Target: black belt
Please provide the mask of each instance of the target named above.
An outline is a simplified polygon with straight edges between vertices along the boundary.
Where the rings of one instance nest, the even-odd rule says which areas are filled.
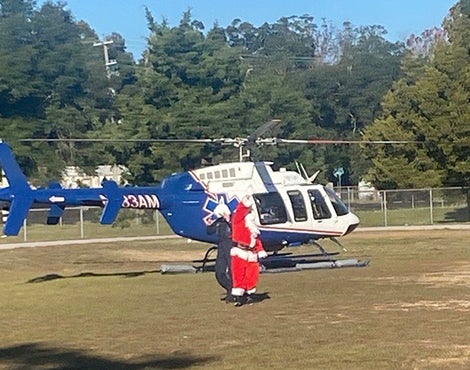
[[[254,248],[249,246],[250,245],[239,244],[241,243],[236,243],[235,245],[236,247],[246,251],[253,251]]]

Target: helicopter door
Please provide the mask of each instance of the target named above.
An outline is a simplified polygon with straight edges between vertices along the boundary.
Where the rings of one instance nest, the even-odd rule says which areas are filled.
[[[283,223],[287,222],[287,215],[284,203],[279,193],[275,192],[260,194],[254,194],[253,196],[259,216],[261,226],[262,225],[269,225]]]
[[[324,197],[320,191],[316,189],[309,189],[308,192],[314,219],[319,220],[328,219],[332,217],[332,216]]]
[[[292,207],[294,219],[295,222],[304,222],[308,220],[307,211],[303,195],[302,194],[299,190],[292,190],[287,192]]]

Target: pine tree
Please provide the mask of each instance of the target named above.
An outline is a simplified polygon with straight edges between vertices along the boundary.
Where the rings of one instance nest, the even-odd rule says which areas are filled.
[[[366,132],[366,138],[373,139],[418,141],[403,145],[368,148],[364,151],[372,159],[374,166],[369,172],[370,179],[379,187],[467,186],[470,181],[470,163],[468,159],[470,155],[470,32],[470,14],[465,11],[468,0],[456,4],[443,24],[448,40],[437,40],[433,53],[423,64],[422,56],[408,56],[404,62],[405,77],[396,82],[382,102],[383,113]]]

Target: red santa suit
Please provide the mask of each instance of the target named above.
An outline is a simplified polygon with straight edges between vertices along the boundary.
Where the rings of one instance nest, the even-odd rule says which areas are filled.
[[[235,244],[231,250],[232,290],[232,296],[242,297],[245,293],[249,295],[255,293],[259,275],[259,269],[258,258],[263,258],[267,256],[259,237],[260,232],[255,223],[254,216],[252,209],[253,202],[252,197],[245,197],[237,206],[232,218],[232,239]]]

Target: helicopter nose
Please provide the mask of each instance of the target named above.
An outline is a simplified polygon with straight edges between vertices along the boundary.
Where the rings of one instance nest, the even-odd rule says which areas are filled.
[[[360,222],[359,218],[354,214],[351,212],[350,213],[349,211],[348,216],[349,225],[346,231],[343,235],[346,235],[352,232],[356,229]]]

